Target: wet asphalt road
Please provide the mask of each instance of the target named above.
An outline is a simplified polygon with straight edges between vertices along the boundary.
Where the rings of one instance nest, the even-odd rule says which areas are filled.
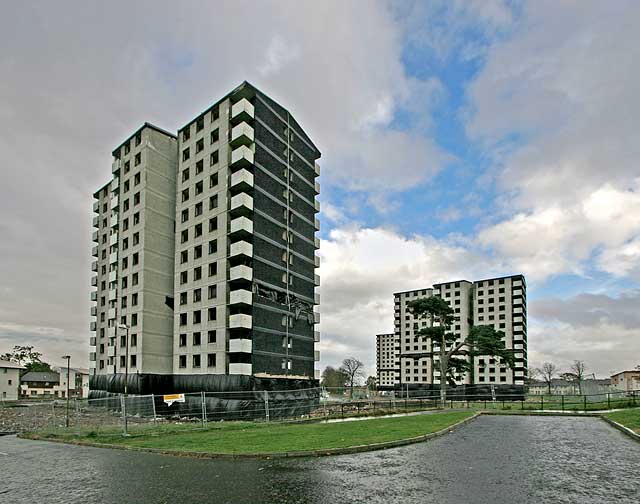
[[[583,418],[484,416],[449,435],[424,443],[379,452],[311,459],[229,461],[221,460],[202,460],[21,440],[14,437],[0,437],[0,503],[267,503],[436,503],[440,504],[489,503],[493,504],[558,503],[640,503],[640,445],[598,419]]]

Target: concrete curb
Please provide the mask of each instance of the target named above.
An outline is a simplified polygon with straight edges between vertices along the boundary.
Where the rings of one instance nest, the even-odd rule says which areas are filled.
[[[476,419],[482,414],[479,412],[467,418],[436,432],[420,436],[400,440],[348,447],[320,450],[305,451],[273,452],[246,454],[228,454],[159,449],[153,448],[136,447],[72,440],[65,440],[41,437],[36,435],[18,436],[22,438],[35,440],[101,448],[106,448],[184,457],[207,459],[268,459],[283,458],[316,457],[359,453],[393,448],[426,441],[446,434]]]
[[[600,417],[602,414],[591,412],[584,413],[578,412],[564,412],[532,410],[525,410],[521,411],[519,410],[508,413],[498,410],[493,411],[491,410],[483,410],[479,413],[483,415],[496,416],[549,416],[572,417]]]
[[[604,416],[599,417],[613,427],[617,429],[636,441],[640,443],[640,435],[635,432],[629,428]]]

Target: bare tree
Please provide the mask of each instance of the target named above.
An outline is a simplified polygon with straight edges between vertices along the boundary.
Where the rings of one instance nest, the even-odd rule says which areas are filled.
[[[554,376],[558,373],[558,369],[556,365],[550,362],[544,362],[542,366],[538,371],[541,375],[542,379],[547,385],[548,389],[548,393],[551,394],[551,386]]]
[[[540,370],[536,369],[538,368],[529,367],[527,369],[527,376],[526,381],[527,385],[530,385],[534,383],[537,379],[540,374]]]
[[[569,369],[569,372],[562,374],[565,378],[578,384],[579,395],[582,395],[582,383],[584,379],[586,368],[585,361],[575,360]]]
[[[365,377],[364,368],[364,364],[359,360],[353,357],[348,358],[344,359],[339,371],[343,372],[347,377],[347,383],[350,388],[350,395],[353,396],[353,388],[356,383],[360,379]]]

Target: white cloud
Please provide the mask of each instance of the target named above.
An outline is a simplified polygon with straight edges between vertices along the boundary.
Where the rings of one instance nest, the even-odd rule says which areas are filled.
[[[546,298],[530,302],[529,311],[529,330],[528,341],[530,349],[529,360],[531,366],[538,367],[545,361],[551,361],[566,370],[573,360],[584,360],[588,368],[588,372],[594,372],[602,378],[613,372],[632,368],[639,364],[640,348],[640,313],[637,308],[640,301],[640,291],[630,291],[615,297],[602,294],[581,294],[566,299]]]
[[[583,274],[595,251],[600,251],[600,260],[594,264],[611,273],[624,273],[630,266],[617,265],[611,260],[624,255],[629,259],[633,259],[634,245],[626,243],[640,235],[640,180],[635,180],[634,189],[618,190],[609,185],[604,186],[572,205],[542,206],[531,212],[522,212],[494,225],[481,230],[478,235],[479,243],[493,249],[497,256],[526,273],[530,278],[542,280],[554,275],[565,273]]]

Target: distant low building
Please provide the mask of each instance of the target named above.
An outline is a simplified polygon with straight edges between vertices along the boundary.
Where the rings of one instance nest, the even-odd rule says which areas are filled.
[[[640,390],[640,370],[636,369],[637,370],[623,371],[615,374],[611,376],[611,380],[612,388],[618,391],[625,391]]]
[[[29,372],[23,375],[20,381],[20,395],[24,398],[40,398],[44,397],[57,398],[66,398],[67,390],[67,367],[52,367],[52,371],[40,372]],[[80,368],[69,368],[69,398],[84,398],[88,397],[89,387],[89,370]]]
[[[87,398],[89,391],[89,370],[82,368],[69,368],[69,394],[71,398]],[[60,375],[60,382],[57,390],[60,396],[65,397],[67,385],[67,368],[63,366],[61,367],[53,367],[52,369]]]
[[[0,400],[4,401],[17,400],[19,396],[20,376],[20,372],[25,369],[23,366],[14,362],[0,360]]]
[[[531,381],[528,387],[528,393],[531,395],[562,395],[576,395],[580,394],[580,387],[583,395],[596,394],[611,392],[611,379],[587,379],[582,381],[581,387],[575,382],[558,378],[552,379],[550,388],[546,381]]]
[[[58,397],[59,392],[60,378],[59,374],[53,371],[40,372],[34,371],[30,371],[23,375],[20,380],[20,396],[32,398],[41,397]]]

